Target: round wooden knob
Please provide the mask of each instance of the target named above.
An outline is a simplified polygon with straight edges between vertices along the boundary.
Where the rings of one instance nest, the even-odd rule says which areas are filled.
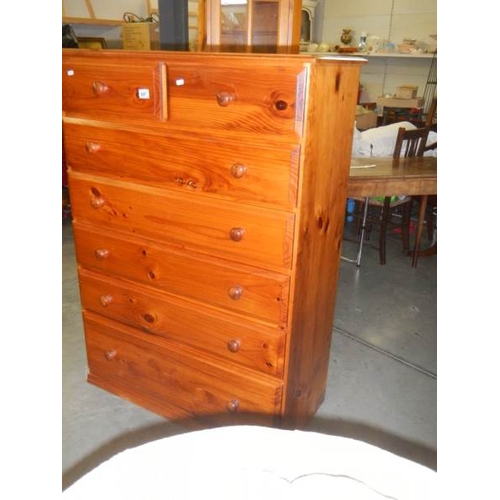
[[[96,249],[95,252],[95,256],[97,259],[98,260],[102,260],[108,257],[109,255],[109,250],[107,249]]]
[[[230,92],[225,91],[221,91],[216,94],[217,103],[222,107],[227,107],[235,98],[234,94]]]
[[[103,206],[105,203],[104,199],[100,197],[92,197],[90,202],[91,206],[95,209],[97,209]]]
[[[100,301],[102,305],[102,306],[106,307],[107,306],[113,301],[113,297],[111,295],[107,294],[108,295],[101,295],[100,297]]]
[[[229,412],[233,413],[237,412],[237,411],[239,407],[239,401],[236,399],[235,399],[228,402],[226,407]]]
[[[104,94],[108,92],[109,88],[105,83],[97,81],[92,82],[92,89],[95,94],[99,96]]]
[[[241,297],[243,292],[243,288],[240,286],[234,286],[229,289],[229,295],[231,299],[235,300],[239,300]]]
[[[105,352],[105,356],[108,361],[109,361],[116,357],[117,353],[117,351],[113,349]]]
[[[240,351],[239,350],[241,346],[241,341],[238,339],[233,339],[229,341],[228,340],[227,347],[229,351],[234,353],[238,351]]]
[[[229,232],[230,239],[233,241],[238,242],[242,240],[244,236],[245,232],[244,228],[238,227],[236,228],[232,228]]]
[[[85,148],[88,154],[94,154],[96,153],[101,149],[101,145],[100,144],[88,141],[85,144]]]
[[[233,177],[239,179],[245,176],[247,172],[247,168],[245,165],[236,163],[232,165],[231,166],[231,173]]]

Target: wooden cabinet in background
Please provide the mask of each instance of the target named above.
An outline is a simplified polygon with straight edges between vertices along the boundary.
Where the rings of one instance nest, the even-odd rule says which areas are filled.
[[[200,0],[199,6],[200,16],[200,24],[205,27],[205,38],[200,45],[205,50],[212,51],[235,52],[284,53],[299,53],[299,48],[301,25],[301,0]]]
[[[152,51],[67,50],[62,51],[63,125],[90,382],[168,418],[204,425],[203,419],[223,423],[255,423],[302,428],[321,405],[326,386],[355,111],[361,60],[304,55],[191,53]]]

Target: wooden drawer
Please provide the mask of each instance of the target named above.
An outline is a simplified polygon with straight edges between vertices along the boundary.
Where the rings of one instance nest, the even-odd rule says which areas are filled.
[[[231,364],[219,365],[195,351],[168,344],[164,340],[158,341],[133,329],[85,311],[84,320],[89,375],[88,380],[104,387],[113,390],[121,395],[125,392],[134,399],[143,402],[146,407],[149,399],[152,403],[166,401],[171,405],[176,406],[190,414],[202,416],[206,415],[255,414],[267,415],[271,418],[279,413],[282,394],[282,381],[251,370],[239,369]]]
[[[144,57],[138,54],[135,65],[131,59],[125,64],[119,64],[119,54],[106,53],[103,59],[82,62],[79,54],[66,54],[63,64],[62,80],[63,84],[63,111],[67,117],[101,119],[115,122],[132,123],[137,122],[164,123],[167,128],[173,127],[190,131],[214,130],[252,134],[267,137],[271,135],[287,138],[301,137],[302,133],[305,83],[307,70],[303,62],[296,60],[294,64],[278,65],[272,58],[264,59],[262,65],[252,67],[251,71],[238,60],[230,57],[208,66],[206,58],[194,55],[187,60],[174,54],[151,55]]]
[[[186,252],[181,252],[157,245],[149,241],[136,238],[124,238],[112,232],[99,232],[75,223],[74,230],[76,253],[79,264],[84,267],[131,280],[174,294],[261,319],[279,326],[285,326],[287,321],[289,289],[289,277],[281,274],[241,265]]]
[[[194,346],[233,362],[273,375],[281,375],[283,371],[284,332],[277,328],[273,329],[221,313],[184,300],[146,288],[134,285],[127,281],[109,278],[80,268],[79,272],[81,301],[84,309],[90,310],[140,329],[145,332]]]
[[[207,65],[201,62],[197,64],[186,60],[167,60],[168,89],[169,99],[169,124],[194,130],[213,129],[229,131],[247,132],[257,135],[267,136],[272,135],[293,137],[301,136],[304,102],[303,95],[307,69],[300,60],[294,65],[279,66],[268,60],[268,66],[253,67],[250,74],[248,68],[229,58],[219,64]]]
[[[90,63],[68,58],[63,62],[62,73],[62,103],[64,113],[76,117],[91,117],[95,120],[117,120],[126,122],[157,123],[167,119],[166,82],[166,72],[165,65],[157,61],[146,60],[140,61],[133,65],[125,65],[107,64],[101,61],[97,61]]]
[[[282,208],[293,209],[297,202],[298,168],[300,147],[298,145],[253,143],[223,141],[214,137],[193,137],[178,135],[167,135],[139,134],[130,131],[64,123],[64,141],[68,166],[75,171],[85,172],[165,187],[192,194],[201,194],[237,201],[278,206]],[[120,169],[115,168],[119,163]]]
[[[290,269],[292,256],[294,217],[293,213],[237,204],[220,200],[214,203],[199,197],[189,197],[184,194],[140,185],[83,175],[70,172],[69,178],[73,218],[78,221],[88,221],[104,227],[173,244],[181,247],[208,253],[251,264],[277,266]]]

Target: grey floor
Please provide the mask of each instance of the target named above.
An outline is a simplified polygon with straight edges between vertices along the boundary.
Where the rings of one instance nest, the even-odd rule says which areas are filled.
[[[411,267],[410,259],[402,255],[398,238],[393,234],[389,236],[387,266],[379,266],[377,249],[365,246],[361,268],[342,260],[339,277],[328,383],[325,401],[307,429],[360,439],[435,469],[437,461],[437,312],[437,256],[421,258],[417,269]],[[188,432],[180,426],[104,391],[86,382],[86,360],[73,239],[70,219],[63,219],[62,228],[62,362],[62,459],[63,489],[100,463],[120,451],[161,437]],[[354,243],[343,241],[343,255],[353,257],[357,248]],[[351,236],[351,224],[346,225],[346,236]]]

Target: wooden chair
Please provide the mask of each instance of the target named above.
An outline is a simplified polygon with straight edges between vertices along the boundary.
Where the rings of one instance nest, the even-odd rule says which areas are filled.
[[[363,241],[369,238],[372,225],[379,224],[379,240],[378,244],[380,265],[386,265],[386,240],[388,227],[393,225],[393,216],[396,211],[400,212],[401,221],[400,226],[402,238],[403,250],[404,255],[409,255],[409,236],[411,205],[412,197],[398,195],[392,196],[387,196],[382,199],[378,198],[356,198],[357,212],[355,216],[361,221],[359,229],[359,245],[356,263],[360,267]],[[425,127],[407,130],[401,126],[398,133],[393,154],[393,158],[419,156],[423,156],[424,151],[429,133],[429,127]]]

